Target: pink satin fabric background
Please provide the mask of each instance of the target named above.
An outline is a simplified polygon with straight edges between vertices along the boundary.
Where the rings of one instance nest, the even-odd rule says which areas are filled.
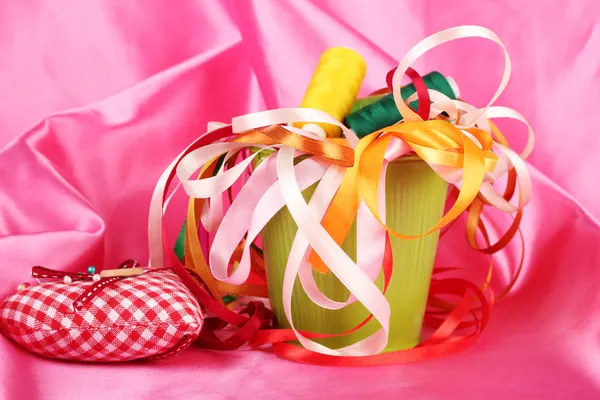
[[[358,49],[369,65],[363,95],[385,85],[385,74],[417,41],[438,30],[462,24],[479,24],[494,30],[508,47],[513,63],[513,75],[507,91],[497,102],[523,112],[537,132],[537,146],[529,161],[534,184],[534,199],[527,209],[522,225],[528,250],[523,277],[510,296],[495,307],[490,325],[477,345],[466,353],[415,364],[367,368],[330,368],[301,365],[277,358],[267,351],[213,352],[192,348],[166,362],[92,365],[57,362],[34,357],[0,336],[0,399],[180,399],[368,398],[445,399],[600,399],[600,211],[597,164],[600,148],[596,117],[600,96],[600,3],[593,0],[560,1],[485,1],[324,0],[150,1],[145,2],[2,0],[0,8],[0,297],[13,293],[35,263],[61,269],[81,270],[90,265],[113,267],[125,257],[147,260],[147,215],[151,191],[162,170],[188,143],[205,131],[208,120],[227,121],[234,116],[263,109],[298,105],[320,53],[327,47],[343,45]],[[483,107],[500,79],[502,57],[498,48],[483,40],[469,39],[446,46],[425,56],[416,66],[422,74],[434,68],[456,79],[467,102]],[[454,228],[441,243],[437,265],[485,267],[485,259],[468,249],[462,229]],[[183,220],[186,198],[178,196],[168,217],[172,239]],[[525,128],[503,123],[502,129],[517,150],[524,144]],[[497,259],[506,272],[515,266],[520,249],[516,245]],[[495,280],[500,286],[508,273]]]

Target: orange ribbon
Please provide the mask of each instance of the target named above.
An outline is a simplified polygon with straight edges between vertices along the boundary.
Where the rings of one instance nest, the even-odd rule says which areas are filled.
[[[343,242],[356,215],[362,197],[374,216],[390,234],[403,239],[416,239],[441,229],[466,210],[478,194],[485,172],[493,171],[498,157],[491,151],[493,139],[487,132],[475,128],[466,130],[480,142],[481,148],[463,133],[449,122],[440,120],[396,124],[373,133],[361,139],[356,147],[354,165],[347,169],[340,188],[321,223],[339,246]],[[378,208],[378,186],[384,163],[384,155],[390,141],[394,137],[401,139],[413,149],[417,155],[430,164],[460,168],[463,172],[463,184],[455,204],[431,229],[424,233],[411,236],[396,232],[380,220]],[[313,251],[308,259],[317,271],[323,272],[327,271],[327,267],[317,254]]]
[[[354,163],[354,151],[346,145],[347,142],[343,139],[329,138],[325,141],[315,140],[289,131],[277,125],[273,125],[260,130],[255,129],[235,136],[231,141],[239,143],[260,144],[269,146],[281,144],[315,156],[321,157],[334,164],[347,167]],[[186,266],[195,272],[203,281],[209,291],[218,301],[222,303],[221,294],[227,294],[244,295],[262,297],[268,297],[268,292],[265,285],[246,284],[242,285],[232,285],[215,280],[203,254],[198,235],[198,226],[205,200],[200,198],[190,198],[188,209],[185,242],[185,260]],[[252,271],[257,275],[264,276],[264,263],[262,256],[253,251],[251,257]],[[204,166],[199,175],[199,179],[210,177],[216,167],[216,159]],[[234,253],[232,264],[237,261]]]
[[[419,238],[446,226],[467,209],[467,237],[472,247],[490,256],[505,247],[518,230],[522,212],[518,212],[510,228],[497,243],[491,244],[487,231],[480,217],[485,205],[489,205],[478,193],[484,174],[493,170],[497,158],[491,151],[493,140],[490,135],[479,129],[467,130],[481,143],[481,148],[448,122],[438,120],[394,125],[361,139],[354,151],[346,146],[344,139],[331,139],[319,141],[296,134],[278,126],[273,126],[260,130],[254,130],[237,135],[232,141],[244,143],[271,145],[282,144],[347,167],[341,186],[321,223],[339,244],[343,241],[356,215],[362,197],[378,220],[377,189],[383,165],[385,151],[392,136],[403,140],[423,159],[433,164],[455,167],[463,170],[462,190],[452,189],[457,198],[450,210],[428,231],[420,235],[406,236],[382,224],[389,233],[405,239]],[[475,284],[459,278],[440,278],[436,276],[453,268],[435,269],[432,281],[427,313],[423,323],[436,328],[434,335],[414,349],[368,357],[332,357],[319,354],[283,342],[295,339],[289,330],[259,331],[252,344],[272,343],[277,354],[287,358],[325,365],[373,365],[417,361],[438,355],[462,351],[473,343],[485,326],[496,297],[490,287],[493,265],[490,257],[490,264],[482,287],[477,290]],[[204,199],[190,199],[185,248],[186,264],[200,276],[213,296],[219,301],[222,293],[267,297],[266,285],[231,285],[217,282],[212,276],[203,254],[197,234],[199,217],[204,204]],[[253,272],[264,277],[263,256],[255,250],[251,256]],[[516,185],[516,173],[511,169],[503,198],[509,200],[514,196]],[[322,273],[328,269],[313,252],[310,263]],[[203,167],[200,178],[209,177],[215,167],[216,159]],[[520,266],[501,296],[508,292],[518,277],[524,258],[522,254]],[[463,328],[474,328],[474,333],[454,337],[455,330]],[[458,303],[452,304],[443,299],[444,295],[460,296]],[[494,134],[502,144],[508,144],[498,129],[492,126]],[[476,239],[478,229],[487,246],[479,248]],[[232,261],[240,256],[238,247]],[[443,319],[437,317],[440,313],[449,314]],[[469,314],[473,316],[471,320],[463,320]],[[475,298],[480,306],[472,306]]]

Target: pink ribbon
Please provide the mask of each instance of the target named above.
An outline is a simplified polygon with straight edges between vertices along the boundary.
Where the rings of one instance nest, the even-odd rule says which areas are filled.
[[[344,170],[316,158],[308,158],[294,165],[294,159],[303,153],[285,147],[220,141],[236,133],[266,126],[299,122],[318,122],[340,126],[352,149],[356,147],[358,139],[352,131],[323,111],[301,108],[284,108],[255,113],[233,118],[232,125],[222,125],[202,136],[171,163],[160,178],[152,197],[149,222],[150,261],[153,268],[163,267],[163,246],[171,246],[165,241],[162,223],[167,178],[175,172],[186,192],[191,197],[210,199],[202,212],[202,222],[207,229],[216,232],[209,253],[209,266],[215,279],[232,284],[244,284],[250,273],[250,245],[268,222],[283,207],[287,207],[298,227],[286,267],[283,285],[283,305],[286,316],[298,339],[307,349],[324,354],[342,356],[361,356],[378,354],[388,343],[390,307],[384,296],[374,283],[380,272],[385,244],[385,231],[362,201],[358,210],[357,233],[358,250],[356,263],[341,249],[319,222],[340,185]],[[485,107],[477,108],[459,100],[452,100],[437,91],[429,90],[432,101],[430,119],[445,111],[459,130],[475,127],[492,133],[488,118],[511,118],[525,123],[528,128],[528,142],[520,155],[498,143],[494,143],[494,150],[500,159],[495,172],[487,174],[480,192],[495,208],[508,213],[523,208],[531,198],[531,182],[524,161],[531,152],[534,142],[532,129],[522,115],[511,109],[492,105],[505,88],[510,76],[510,59],[503,44],[495,34],[486,28],[471,26],[462,26],[437,33],[418,43],[400,62],[392,78],[392,88],[397,106],[406,121],[420,121],[420,117],[409,108],[400,95],[400,79],[415,61],[426,52],[444,43],[466,37],[484,38],[499,44],[505,53],[505,70],[496,92]],[[369,337],[344,348],[334,350],[308,339],[295,329],[291,309],[293,289],[296,278],[313,302],[324,308],[340,309],[356,301],[360,302],[381,325],[381,329]],[[346,302],[334,301],[321,292],[315,283],[307,257],[312,247],[351,294]],[[240,156],[240,160],[230,169],[221,168],[214,177],[195,180],[190,178],[205,164],[224,153],[232,153],[248,147],[256,147],[257,152]],[[278,151],[267,157],[252,173],[226,212],[222,209],[222,195],[250,168],[255,157],[262,151],[273,149]],[[379,190],[379,213],[385,219],[385,176],[387,163],[412,151],[401,139],[393,138],[387,149]],[[502,198],[493,183],[511,168],[516,170],[520,193],[518,205],[513,205]],[[461,169],[429,164],[441,177],[452,184],[460,185]],[[239,265],[231,275],[228,267],[231,256],[244,235],[247,235]],[[300,192],[317,182],[318,186],[308,205]],[[318,135],[285,125],[288,130],[322,141]],[[471,140],[479,145],[478,140],[464,130],[465,140]]]

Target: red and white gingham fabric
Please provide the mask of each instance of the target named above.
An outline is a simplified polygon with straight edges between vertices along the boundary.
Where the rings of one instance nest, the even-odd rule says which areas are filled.
[[[203,320],[199,305],[191,293],[172,271],[156,271],[134,277],[121,279],[113,285],[102,289],[77,312],[73,307],[73,303],[93,282],[75,282],[69,285],[55,282],[32,286],[6,299],[0,306],[0,330],[8,337],[33,353],[52,358],[85,361],[106,362],[168,356],[184,349],[199,335]]]

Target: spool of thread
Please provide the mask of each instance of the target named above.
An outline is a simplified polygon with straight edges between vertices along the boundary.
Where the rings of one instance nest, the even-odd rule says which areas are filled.
[[[335,47],[328,49],[322,54],[303,99],[300,107],[318,109],[326,112],[336,119],[342,121],[349,114],[356,99],[361,85],[366,73],[366,64],[364,60],[358,53],[351,49],[343,47]],[[341,129],[335,125],[320,123],[299,123],[293,125],[323,136],[336,137],[341,137]]]
[[[392,94],[391,93],[384,96],[380,99],[348,115],[345,120],[345,124],[355,132],[361,138],[371,133],[400,121],[402,117],[397,108]],[[423,76],[427,88],[436,90],[455,100],[459,92],[457,86],[453,79],[444,77],[441,73],[435,71]],[[405,100],[411,96],[416,92],[415,86],[411,83],[401,88],[401,96]],[[413,109],[417,109],[418,105],[418,100],[409,104]]]
[[[351,113],[359,110],[379,100],[385,96],[386,95],[380,94],[382,95],[373,95],[361,98],[356,99],[356,100],[353,105],[351,111]]]

